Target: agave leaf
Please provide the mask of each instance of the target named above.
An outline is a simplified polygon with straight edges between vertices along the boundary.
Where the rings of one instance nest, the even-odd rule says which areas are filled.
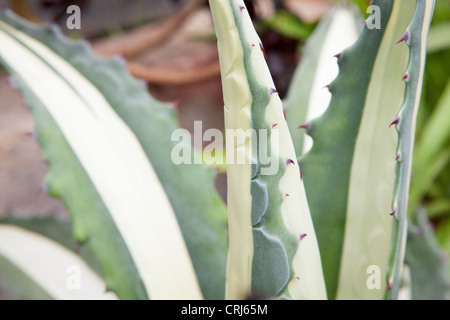
[[[411,187],[410,200],[410,212],[414,212],[431,184],[448,163],[450,159],[450,151],[444,148],[450,137],[450,82],[449,80],[440,98],[433,113],[430,118],[421,130],[421,134],[416,141],[416,148],[414,154],[414,158],[413,169],[414,175]]]
[[[386,297],[393,299],[397,297],[400,284],[401,272],[405,251],[407,232],[407,213],[409,201],[409,192],[412,168],[412,161],[414,146],[417,114],[420,104],[426,59],[428,34],[434,11],[435,4],[435,0],[417,0],[414,15],[405,33],[399,41],[403,39],[409,49],[409,56],[407,69],[402,79],[405,81],[405,91],[403,103],[394,121],[398,136],[396,163],[396,177],[393,202],[394,228],[393,244],[391,251],[388,274],[387,273],[388,285],[388,291]]]
[[[375,1],[371,4],[379,8],[379,28],[367,24],[357,42],[341,54],[339,60],[339,75],[329,88],[332,95],[331,104],[323,115],[311,122],[308,133],[313,139],[313,148],[300,160],[314,224],[321,227],[317,229],[329,299],[376,299],[383,298],[387,289],[392,298],[397,294],[406,238],[406,205],[408,197],[411,151],[413,146],[415,117],[421,92],[427,33],[433,10],[434,1],[419,1],[414,18],[414,8],[409,1]],[[388,274],[386,282],[374,288],[366,284],[373,266],[383,274]],[[408,46],[396,44],[410,24]],[[398,134],[389,126],[390,122],[397,127]],[[409,64],[408,47],[411,59]]]
[[[447,271],[448,262],[443,250],[439,245],[435,237],[434,228],[428,220],[427,214],[423,209],[419,209],[408,225],[408,240],[406,249],[405,262],[409,267],[411,279],[411,298],[417,300],[446,300],[450,299],[450,280]]]
[[[286,97],[283,101],[286,112],[286,118],[298,158],[311,148],[311,141],[302,128],[307,128],[308,122],[322,114],[328,105],[331,97],[326,86],[338,75],[338,68],[334,56],[355,42],[362,28],[361,15],[357,14],[355,8],[341,5],[336,5],[319,23],[303,48],[301,59],[296,69]]]
[[[24,218],[12,215],[0,220],[0,224],[5,225],[11,225],[39,234],[56,242],[68,249],[68,250],[76,252],[90,267],[93,270],[103,278],[104,277],[100,266],[95,256],[88,246],[82,246],[73,239],[72,228],[73,228],[70,219],[63,218],[53,215]]]
[[[450,48],[450,38],[447,36],[450,31],[450,22],[443,22],[435,25],[430,28],[428,45],[427,47],[427,51],[429,54]]]
[[[225,125],[227,132],[228,213],[229,218],[230,244],[227,279],[227,297],[231,299],[241,299],[250,295],[260,297],[278,297],[300,299],[326,299],[321,263],[314,230],[292,142],[283,113],[283,108],[266,63],[264,50],[243,1],[233,0],[211,0],[210,4],[218,40],[225,108]]]
[[[450,254],[450,219],[446,219],[440,224],[436,230],[436,238],[439,243],[444,249],[447,253],[448,254]]]
[[[15,299],[26,299],[93,300],[118,299],[114,293],[106,291],[106,285],[102,278],[90,268],[80,256],[54,241],[37,233],[12,225],[0,224],[0,276],[2,280],[2,285],[6,287],[11,297]]]
[[[86,43],[68,41],[57,29],[48,27],[36,28],[16,18],[9,12],[1,13],[0,30],[1,42],[0,57],[29,103],[36,123],[37,136],[50,168],[50,174],[46,180],[49,193],[63,200],[72,216],[75,239],[81,243],[88,243],[101,265],[108,288],[116,292],[121,299],[143,299],[210,298],[223,296],[225,271],[223,265],[226,258],[226,213],[224,205],[214,188],[214,174],[211,168],[204,166],[175,165],[171,160],[171,152],[176,143],[170,140],[172,134],[178,127],[175,113],[168,106],[155,100],[148,94],[145,84],[131,77],[120,59],[102,59],[94,55]]]

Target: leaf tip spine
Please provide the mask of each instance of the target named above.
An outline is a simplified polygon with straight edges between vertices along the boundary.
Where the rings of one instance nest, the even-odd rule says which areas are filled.
[[[259,44],[261,50],[263,54],[265,59],[267,60],[267,57],[266,52],[262,43],[261,41]]]
[[[390,123],[389,128],[390,128],[395,125],[397,126],[400,122],[400,117],[398,116],[394,119],[395,120]]]
[[[407,45],[409,44],[409,40],[410,36],[409,31],[406,31],[402,36],[396,43],[396,45],[404,41]]]
[[[388,281],[388,286],[387,284],[386,292],[389,292],[391,290],[393,283],[393,279],[391,276]]]
[[[304,124],[303,124],[297,127],[299,129],[305,129],[307,132],[310,128],[311,124],[309,122]]]
[[[397,204],[394,204],[393,207],[393,209],[391,213],[390,214],[391,216],[395,216],[397,213],[398,209]]]
[[[286,161],[286,165],[295,164],[294,160],[290,159],[287,159]]]
[[[402,81],[406,81],[406,83],[409,79],[409,74],[407,71],[402,78]]]
[[[274,88],[269,88],[269,95],[272,96],[274,94],[279,94],[279,91]]]

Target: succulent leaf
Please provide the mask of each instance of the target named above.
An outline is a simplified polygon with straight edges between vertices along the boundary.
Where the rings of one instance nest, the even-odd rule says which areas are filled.
[[[0,58],[17,83],[30,105],[36,124],[37,137],[43,148],[44,156],[49,164],[50,174],[46,180],[49,193],[62,199],[73,217],[74,235],[78,242],[89,244],[102,266],[108,288],[115,291],[121,299],[176,298],[198,299],[203,297],[215,299],[223,297],[225,281],[226,241],[226,211],[223,202],[215,191],[213,169],[203,165],[175,165],[171,160],[171,149],[176,145],[171,139],[172,132],[178,128],[175,112],[166,104],[158,102],[149,95],[144,83],[130,76],[120,59],[102,59],[94,55],[86,43],[68,41],[57,29],[47,27],[37,28],[15,17],[9,12],[2,12],[0,24],[1,47]]]
[[[450,299],[450,280],[447,272],[448,266],[448,260],[445,255],[445,251],[441,248],[435,237],[433,227],[428,219],[425,210],[418,209],[414,217],[409,220],[408,229],[408,237],[405,258],[405,264],[409,266],[411,281],[411,298],[417,300],[446,300]]]
[[[39,234],[17,226],[5,224],[0,224],[0,275],[2,279],[2,285],[10,289],[9,293],[13,299],[45,299],[68,300],[102,300],[117,299],[115,293],[107,292],[105,282],[97,273],[93,271],[79,255],[56,242]]]
[[[330,105],[324,114],[310,123],[308,133],[313,139],[313,147],[300,161],[314,224],[321,227],[317,229],[329,299],[378,299],[384,297],[386,290],[395,295],[400,276],[401,263],[395,263],[403,260],[404,252],[406,219],[405,212],[409,183],[405,178],[410,172],[409,164],[410,150],[414,136],[413,125],[416,119],[410,118],[402,124],[404,116],[398,113],[405,97],[415,96],[415,102],[407,101],[403,110],[416,107],[416,98],[420,96],[421,79],[416,78],[423,73],[424,57],[421,52],[425,48],[427,24],[431,18],[430,2],[426,2],[426,8],[422,8],[422,3],[418,1],[417,15],[413,18],[414,8],[409,1],[375,1],[370,4],[380,7],[380,28],[371,28],[366,25],[357,42],[344,51],[338,62],[340,72],[329,88],[332,95]],[[366,285],[370,266],[378,266],[383,274],[395,269],[395,275],[391,274],[381,288],[373,290]],[[408,47],[394,44],[400,39],[410,44],[412,37],[418,37],[424,41],[410,49],[423,59],[408,66],[408,80],[402,81],[408,64]],[[411,32],[405,32],[411,20],[423,26],[423,31],[413,36]],[[394,129],[400,125],[408,128],[399,138]],[[403,150],[397,149],[397,141],[408,147]],[[417,17],[421,12],[424,22]],[[388,258],[391,246],[392,258]]]
[[[224,97],[225,123],[227,130],[231,130],[239,137],[241,142],[230,147],[234,154],[241,154],[245,162],[239,163],[233,158],[227,159],[228,190],[228,207],[230,238],[230,248],[227,278],[227,297],[233,299],[241,299],[249,295],[263,297],[278,297],[300,299],[322,299],[326,297],[319,252],[294,149],[285,119],[282,104],[265,61],[266,55],[261,41],[254,28],[243,1],[229,0],[211,0],[210,4],[218,40]],[[227,156],[231,153],[228,149],[232,141],[227,139]],[[309,234],[300,241],[299,234]]]
[[[421,130],[421,134],[415,144],[413,168],[412,170],[414,173],[410,193],[410,208],[409,212],[412,213],[417,209],[427,190],[449,162],[450,160],[450,152],[443,147],[450,137],[450,82],[449,80],[439,100],[431,117]]]
[[[412,159],[414,146],[417,114],[420,104],[427,51],[427,38],[434,10],[435,0],[417,0],[414,15],[405,33],[407,36],[405,42],[409,49],[409,60],[405,74],[409,75],[405,81],[405,90],[403,103],[399,111],[397,116],[400,120],[396,127],[398,134],[398,141],[396,154],[401,156],[396,161],[396,178],[394,190],[393,208],[398,210],[394,220],[395,221],[393,242],[388,273],[388,282],[392,281],[392,286],[387,294],[389,298],[396,300],[400,286],[401,269],[403,262],[405,251],[407,232],[407,217],[412,166]]]
[[[311,148],[306,132],[309,128],[309,122],[323,113],[330,101],[330,95],[326,86],[333,81],[338,73],[338,68],[336,62],[341,56],[341,52],[356,41],[362,28],[362,21],[361,17],[354,8],[347,5],[336,5],[330,12],[323,17],[304,46],[300,61],[295,71],[286,97],[283,101],[286,111],[287,121],[298,158]]]

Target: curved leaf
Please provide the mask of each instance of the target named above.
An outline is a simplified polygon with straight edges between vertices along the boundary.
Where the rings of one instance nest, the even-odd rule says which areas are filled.
[[[241,299],[250,295],[261,297],[281,297],[299,299],[322,299],[326,297],[319,252],[293,145],[283,113],[283,108],[266,63],[263,46],[255,30],[243,1],[231,0],[224,1],[211,0],[210,4],[217,35],[225,104],[225,121],[227,132],[228,209],[230,233],[230,251],[228,264],[227,297],[234,299]],[[239,155],[243,161],[231,156],[230,153]]]
[[[16,226],[0,224],[0,276],[4,275],[3,281],[10,282],[13,278],[21,283],[20,291],[14,285],[14,299],[35,299],[80,300],[102,300],[117,299],[116,294],[106,291],[106,286],[102,278],[97,275],[78,255],[59,244],[41,235]]]
[[[413,144],[415,119],[411,117],[403,121],[403,130],[399,139],[392,128],[399,120],[393,122],[405,98],[405,105],[401,110],[413,116],[421,93],[421,77],[423,73],[427,23],[431,20],[432,2],[419,2],[419,6],[413,19],[414,8],[409,1],[375,1],[370,3],[380,9],[371,19],[379,19],[379,29],[376,24],[367,23],[357,42],[341,54],[338,62],[340,70],[337,79],[329,86],[332,97],[330,105],[324,115],[310,123],[308,133],[314,140],[313,148],[300,161],[303,168],[306,191],[315,225],[320,226],[317,231],[323,262],[328,294],[331,299],[378,299],[384,297],[386,290],[395,297],[399,282],[406,238],[406,206],[409,186],[408,177],[410,170],[410,148]],[[404,75],[408,64],[408,48],[395,44],[404,34],[411,20],[424,28],[413,37],[423,41],[410,47],[410,53],[419,59],[409,64],[408,77]],[[389,274],[387,281],[377,289],[367,286],[368,272],[375,265],[382,274]],[[398,140],[402,146],[402,150],[396,150]],[[389,251],[393,254],[389,262]]]
[[[204,166],[176,166],[171,160],[171,150],[176,144],[171,140],[172,132],[178,128],[175,114],[167,105],[156,101],[148,93],[144,84],[129,75],[123,62],[118,59],[102,59],[94,55],[85,43],[68,41],[57,30],[47,27],[38,29],[11,17],[10,13],[3,13],[0,17],[16,30],[1,22],[2,49],[0,55],[29,102],[36,122],[37,134],[50,168],[47,184],[50,193],[63,199],[73,218],[74,234],[78,242],[87,242],[96,254],[104,272],[108,286],[124,299],[167,298],[186,298],[193,299],[202,297],[193,268],[199,277],[206,298],[218,298],[223,296],[226,252],[226,225],[225,206],[215,191],[213,170]]]
[[[327,89],[327,85],[339,74],[335,55],[356,41],[362,28],[361,16],[355,8],[337,4],[328,14],[323,17],[304,46],[300,62],[296,69],[286,97],[283,102],[286,112],[286,117],[296,152],[297,156],[300,157],[311,148],[311,142],[305,132],[308,127],[309,121],[321,115],[326,109],[329,103],[331,96]]]

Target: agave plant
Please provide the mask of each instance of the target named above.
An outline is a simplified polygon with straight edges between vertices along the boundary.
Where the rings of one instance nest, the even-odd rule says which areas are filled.
[[[327,45],[339,14],[346,10],[338,7],[323,19],[308,43],[286,99],[282,101],[266,64],[264,48],[243,0],[209,0],[217,37],[224,97],[225,128],[234,134],[227,136],[227,204],[223,202],[214,189],[214,169],[206,164],[175,164],[171,157],[174,148],[190,149],[189,134],[174,142],[171,135],[178,127],[176,113],[170,106],[151,97],[142,82],[129,75],[121,58],[103,59],[94,55],[86,42],[71,42],[54,27],[31,25],[8,11],[0,13],[0,59],[27,100],[36,123],[37,136],[50,169],[46,184],[49,193],[62,199],[71,215],[73,237],[89,254],[86,258],[61,245],[58,234],[37,235],[36,221],[4,220],[0,226],[0,253],[1,273],[15,289],[14,280],[41,288],[31,292],[58,299],[77,297],[62,273],[77,265],[91,284],[85,293],[88,298],[151,299],[241,299],[249,297],[288,299],[397,299],[401,287],[406,244],[408,199],[417,110],[419,106],[426,56],[427,35],[434,8],[434,0],[422,0],[372,1],[372,15],[361,25],[352,13],[348,22],[357,40],[341,52],[329,53]],[[337,61],[340,73],[327,87],[332,96],[329,106],[320,117],[311,116],[317,107],[311,97],[322,69],[320,59],[324,54]],[[52,271],[45,275],[34,272],[35,260],[33,253],[41,252],[61,258],[61,264],[53,264],[50,258],[40,259],[41,267]],[[58,221],[37,221],[42,225],[52,224],[54,229],[69,227]],[[306,134],[312,138],[312,149],[304,149]]]

